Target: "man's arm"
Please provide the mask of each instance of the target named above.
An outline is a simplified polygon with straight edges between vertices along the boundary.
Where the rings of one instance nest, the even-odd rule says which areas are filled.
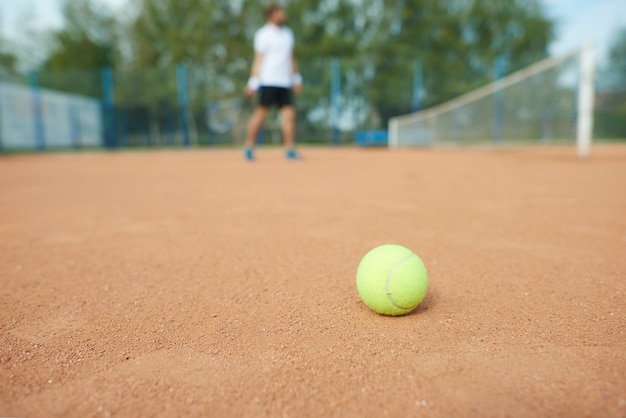
[[[250,78],[245,89],[247,95],[250,96],[254,95],[257,90],[258,90],[260,81],[259,79],[260,75],[260,72],[263,60],[263,53],[256,52],[254,58],[252,66]]]

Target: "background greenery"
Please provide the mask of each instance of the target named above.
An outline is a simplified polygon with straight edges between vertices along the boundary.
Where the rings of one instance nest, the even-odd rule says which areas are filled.
[[[368,129],[384,127],[391,116],[411,111],[413,106],[413,78],[417,59],[421,63],[424,82],[423,107],[432,106],[493,80],[493,66],[497,57],[504,56],[507,74],[539,60],[548,55],[548,47],[554,38],[555,26],[538,0],[302,0],[285,2],[291,26],[297,36],[297,51],[307,88],[299,106],[308,109],[300,127],[310,132],[329,130],[331,59],[341,59],[343,108],[356,109],[367,118],[356,124]],[[66,0],[63,7],[64,26],[53,32],[36,34],[46,50],[38,72],[40,86],[102,98],[102,68],[112,68],[114,75],[118,120],[128,132],[143,131],[149,139],[155,131],[176,131],[176,68],[184,64],[188,70],[193,124],[196,128],[203,124],[205,102],[237,94],[245,83],[252,57],[252,39],[255,31],[265,20],[258,0],[131,0],[126,14],[116,15],[91,0]],[[600,70],[596,133],[604,137],[626,137],[626,29],[616,35],[606,68]],[[18,61],[5,39],[0,39],[0,78],[26,81],[27,73],[19,71]]]

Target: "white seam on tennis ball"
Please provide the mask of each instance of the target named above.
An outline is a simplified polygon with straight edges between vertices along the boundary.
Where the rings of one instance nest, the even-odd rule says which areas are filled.
[[[387,297],[391,304],[395,307],[399,309],[406,310],[411,309],[409,308],[400,306],[396,304],[393,300],[390,289],[390,285],[393,274],[396,268],[415,257],[417,256],[414,254],[406,258],[401,260],[394,265],[390,270],[387,280],[386,285],[386,291]]]

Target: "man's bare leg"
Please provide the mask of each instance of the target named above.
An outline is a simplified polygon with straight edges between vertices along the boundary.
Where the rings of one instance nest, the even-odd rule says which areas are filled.
[[[260,129],[263,124],[268,112],[268,108],[260,106],[255,110],[250,119],[248,123],[248,128],[245,141],[245,150],[244,155],[246,160],[251,162],[254,161],[254,152],[253,148]]]
[[[246,148],[253,148],[260,130],[263,125],[267,116],[268,107],[258,106],[250,118],[250,120],[248,123],[248,131],[246,134]]]
[[[295,118],[296,114],[294,106],[284,106],[281,110],[282,130],[284,145],[287,150],[292,150],[295,145]]]
[[[250,148],[254,147],[259,131],[264,122],[269,110],[268,108],[260,106],[254,112],[249,120],[247,133],[245,143],[246,148]]]

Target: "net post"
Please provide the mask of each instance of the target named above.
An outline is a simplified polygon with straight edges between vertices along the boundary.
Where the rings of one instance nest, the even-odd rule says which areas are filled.
[[[579,158],[588,158],[589,156],[593,133],[593,119],[595,86],[594,81],[595,62],[593,45],[589,43],[584,46],[580,54],[580,72],[578,94],[578,102],[577,139],[577,150]]]
[[[43,119],[43,108],[41,98],[41,93],[39,81],[39,75],[37,71],[31,71],[28,75],[29,86],[31,91],[31,102],[33,114],[33,120],[35,136],[35,141],[37,149],[41,151],[45,150],[46,146],[46,140]]]
[[[189,147],[190,143],[188,107],[188,75],[186,66],[181,64],[177,66],[176,71],[178,96],[179,114],[179,119],[181,126],[183,138],[183,147]]]
[[[398,137],[398,131],[399,127],[398,126],[399,122],[397,118],[393,118],[389,120],[388,137],[388,147],[392,149],[397,149],[399,144]]]

